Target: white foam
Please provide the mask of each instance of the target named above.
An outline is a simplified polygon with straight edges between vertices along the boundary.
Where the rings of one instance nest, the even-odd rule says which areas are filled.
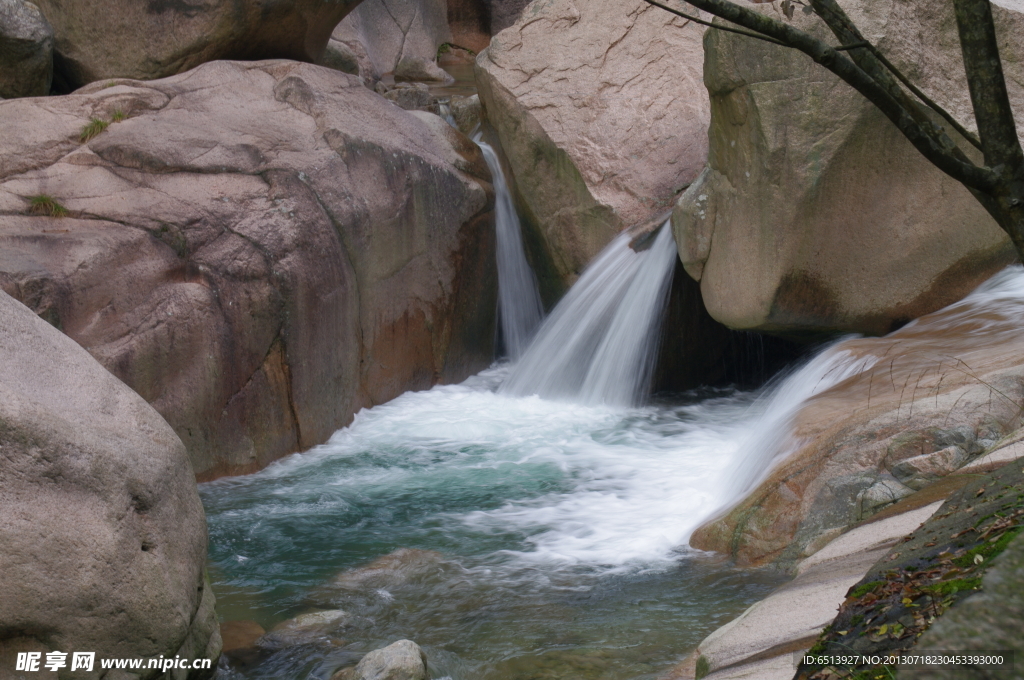
[[[611,242],[589,266],[540,328],[535,339],[500,389],[505,394],[520,396],[536,394],[546,398],[592,404],[607,404],[621,407],[635,405],[643,400],[653,369],[660,327],[678,254],[670,227],[665,223],[649,249],[637,252],[630,247],[631,235],[625,232]]]

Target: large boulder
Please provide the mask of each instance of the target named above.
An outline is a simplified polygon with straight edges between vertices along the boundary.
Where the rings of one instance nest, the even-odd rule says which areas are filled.
[[[363,55],[362,71],[383,74],[394,72],[402,60],[435,63],[440,45],[452,40],[447,17],[446,0],[365,0],[334,29],[331,42],[344,44],[357,55]]]
[[[733,473],[739,478],[746,471],[751,492],[724,515],[699,528],[690,539],[693,547],[727,553],[744,565],[791,564],[812,554],[849,527],[965,465],[987,460],[982,454],[999,449],[998,440],[1020,427],[1024,397],[1024,337],[1021,332],[1024,307],[1020,299],[1023,273],[1018,270],[993,291],[974,294],[960,303],[924,317],[886,337],[845,340],[795,379],[813,386],[846,375],[850,376],[808,398],[776,431],[758,431],[749,446],[747,461]],[[785,389],[774,397],[779,400],[794,399]],[[766,478],[758,481],[759,468]]]
[[[177,74],[213,60],[283,58],[314,62],[322,57],[333,29],[361,0],[299,0],[295,2],[267,2],[260,0],[214,0],[205,3],[182,0],[122,0],[113,4],[96,0],[38,0],[38,4],[53,27],[56,39],[56,71],[62,86],[69,90],[94,81],[113,78],[155,79]]]
[[[709,105],[701,79],[703,29],[639,0],[539,0],[527,6],[515,24],[493,37],[490,47],[477,57],[477,81],[487,118],[496,129],[518,187],[526,222],[535,226],[562,280],[568,284],[619,231],[666,211],[705,164]]]
[[[80,343],[105,366],[156,407],[184,441],[200,479],[256,470],[279,457],[323,442],[359,410],[440,381],[458,381],[490,364],[496,299],[488,172],[477,147],[433,114],[409,114],[361,86],[357,78],[317,66],[284,61],[211,63],[167,80],[99,83],[69,97],[0,101],[6,131],[0,149],[0,286]],[[84,144],[79,134],[103,129],[89,120],[114,121]]]
[[[711,316],[730,327],[798,335],[846,329],[878,335],[960,298],[1015,256],[1008,239],[967,190],[926,161],[884,116],[858,93],[802,53],[712,29],[706,36],[705,81],[712,99],[709,166],[681,198],[672,220],[685,269],[698,281]],[[970,128],[973,117],[950,3],[850,0],[842,3],[865,35],[914,82]],[[1024,131],[1024,45],[1018,38],[1024,31],[1024,13],[994,4],[1006,71],[1020,130]],[[797,13],[793,21],[799,27],[834,42],[818,19]],[[759,5],[772,13],[775,6]]]
[[[53,69],[53,49],[54,39],[52,29],[36,5],[26,0],[0,0],[0,98],[9,98],[46,95],[50,91]]]
[[[111,374],[75,342],[0,291],[0,493],[0,659],[1,676],[11,678],[17,653],[65,652],[96,652],[95,671],[101,658],[210,658],[214,668],[221,649],[212,591],[204,579],[207,534],[204,515],[185,448],[176,434],[148,403]],[[156,678],[160,670],[139,673],[138,678]],[[54,677],[57,673],[29,673],[22,677]],[[211,674],[191,673],[192,679]]]

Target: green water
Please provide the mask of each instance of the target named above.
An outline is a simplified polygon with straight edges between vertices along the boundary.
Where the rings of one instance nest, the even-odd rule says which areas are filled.
[[[780,584],[778,573],[738,570],[717,558],[685,548],[690,531],[719,506],[743,437],[750,430],[749,395],[720,393],[634,410],[584,407],[494,394],[504,369],[495,369],[463,384],[408,395],[364,413],[325,445],[283,461],[258,474],[201,485],[210,528],[210,572],[222,621],[253,620],[268,630],[291,617],[314,610],[344,610],[342,618],[283,640],[268,636],[257,649],[236,656],[220,670],[222,678],[328,678],[338,668],[355,663],[365,652],[407,637],[425,649],[433,678],[474,679],[582,678],[597,679],[655,678],[682,659],[701,639]],[[403,547],[423,550],[398,569],[372,574],[351,571]]]

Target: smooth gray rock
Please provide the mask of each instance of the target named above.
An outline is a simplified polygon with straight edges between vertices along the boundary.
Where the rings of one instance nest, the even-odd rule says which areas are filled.
[[[156,79],[184,72],[211,61],[231,59],[246,60],[276,58],[318,63],[322,57],[334,28],[361,0],[292,0],[288,1],[244,0],[36,0],[54,30],[57,75],[66,87],[74,89],[89,83],[117,78]]]
[[[409,640],[400,640],[384,648],[372,651],[361,660],[349,677],[355,680],[428,680],[427,661],[423,650],[415,643]]]
[[[99,364],[83,348],[8,295],[0,292],[0,565],[0,661],[4,678],[12,667],[5,662],[18,651],[95,651],[98,659],[186,655],[216,659],[221,649],[211,590],[204,580],[206,525],[189,460],[181,440],[153,408]],[[140,680],[157,677],[156,670],[139,674]]]
[[[321,65],[346,73],[354,75],[360,75],[360,65],[358,56],[347,44],[334,40],[330,40],[323,58],[321,61]]]
[[[958,446],[949,446],[938,451],[913,457],[902,461],[892,467],[891,472],[900,482],[913,489],[919,490],[936,480],[951,473],[961,467],[967,461],[967,454]]]
[[[959,300],[1016,258],[1008,238],[967,189],[927,161],[869,101],[802,53],[722,31],[708,31],[705,42],[704,80],[711,99],[708,168],[679,199],[672,221],[683,267],[700,282],[703,299],[711,316],[730,328],[791,335],[848,332],[884,335],[905,323]],[[893,64],[957,120],[974,121],[958,40],[952,3],[885,0],[844,0],[843,10]],[[1009,95],[1021,130],[1024,117],[1024,12],[1019,2],[992,5]],[[792,24],[825,40],[835,39],[817,17],[796,12]],[[748,5],[775,17],[777,2]]]
[[[51,86],[53,70],[53,54],[54,38],[52,28],[36,4],[23,0],[0,0],[0,98],[5,99],[32,96],[42,96],[48,94]]]
[[[454,78],[436,64],[433,60],[415,56],[404,56],[396,66],[394,76],[396,81],[434,82],[449,83],[454,82]]]
[[[441,45],[452,40],[451,32],[448,25],[448,12],[445,0],[362,0],[356,8],[333,30],[332,39],[346,44],[357,53],[364,51],[375,72],[382,74],[394,72],[403,57],[416,57],[433,61]]]

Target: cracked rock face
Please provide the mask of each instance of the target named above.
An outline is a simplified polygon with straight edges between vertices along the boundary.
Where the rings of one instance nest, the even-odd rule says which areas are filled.
[[[563,281],[570,284],[591,259],[623,228],[646,221],[667,210],[703,167],[707,153],[708,97],[702,81],[702,29],[640,0],[537,0],[526,6],[515,24],[496,35],[477,59],[477,81],[487,118],[496,129],[515,178],[528,221],[537,227]]]
[[[360,73],[367,80],[374,80],[383,74],[394,72],[403,59],[435,63],[439,46],[452,40],[445,0],[363,0],[334,30],[331,40],[346,44],[355,54],[360,55]]]
[[[0,485],[0,572],[5,586],[0,590],[0,667],[4,678],[12,677],[17,652],[60,652],[94,651],[98,658],[174,657],[218,659],[221,647],[211,588],[204,580],[207,535],[204,515],[185,448],[175,433],[152,407],[99,364],[84,349],[7,294],[0,292]],[[159,670],[140,673],[140,680],[155,678]],[[33,675],[57,677],[46,671]]]
[[[22,0],[0,0],[0,98],[11,98],[29,96],[43,96],[49,94],[52,78],[54,37],[52,29],[36,5]]]
[[[295,2],[263,2],[255,0],[212,0],[208,2],[185,0],[127,0],[113,4],[96,0],[38,0],[38,4],[53,28],[56,39],[57,72],[67,89],[73,89],[97,80],[113,78],[157,79],[182,72],[211,60],[284,58],[316,63],[322,57],[333,29],[361,0],[299,0]]]
[[[485,367],[491,359],[495,302],[492,218],[486,167],[474,144],[432,115],[407,113],[361,86],[357,78],[313,65],[273,61],[249,63],[215,62],[166,80],[95,85],[71,96],[0,102],[0,114],[11,132],[0,144],[0,286],[77,341],[160,412],[183,440],[200,479],[257,470],[278,457],[322,443],[358,410],[443,381],[456,381]],[[46,194],[68,210],[65,218],[34,213],[30,199]],[[90,118],[113,120],[125,115],[84,145],[78,135]]]
[[[719,31],[709,31],[706,40],[705,81],[711,96],[710,166],[680,199],[672,220],[685,271],[699,282],[710,315],[731,328],[794,334],[846,331],[881,334],[959,299],[1016,256],[1008,239],[968,190],[927,162],[884,115],[850,87],[799,52]],[[970,130],[974,121],[951,4],[853,0],[842,4],[865,35],[905,74]],[[1019,37],[1024,30],[1024,15],[1010,3],[993,4],[1004,64],[1020,131],[1024,131],[1024,53]],[[817,18],[796,13],[794,24],[824,39],[834,39]],[[776,5],[761,4],[762,12],[776,12]],[[961,147],[973,154],[974,148],[961,139]]]

